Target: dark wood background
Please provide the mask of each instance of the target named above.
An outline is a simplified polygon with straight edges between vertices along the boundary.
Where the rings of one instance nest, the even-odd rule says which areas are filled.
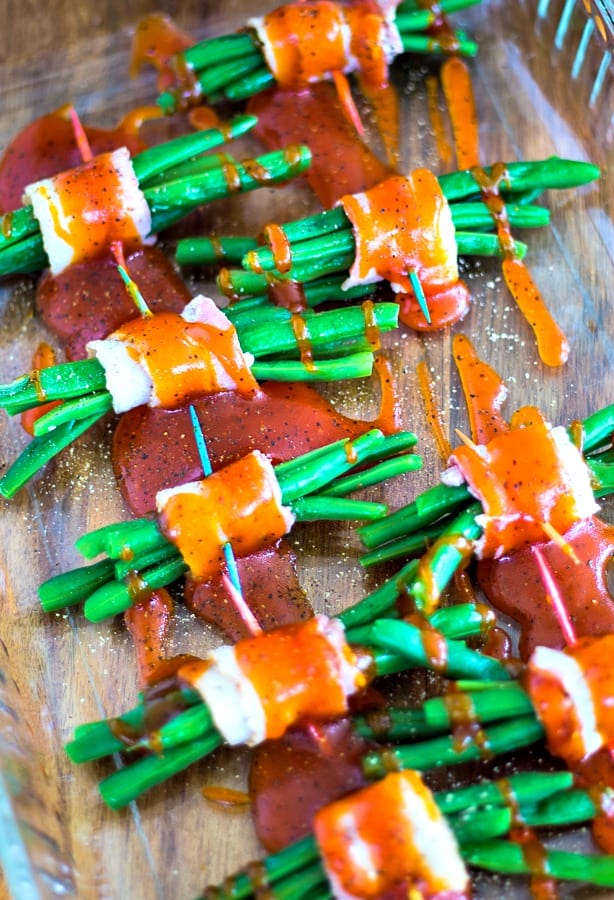
[[[61,748],[77,724],[128,709],[136,697],[132,649],[120,623],[94,627],[77,614],[40,615],[35,588],[48,576],[80,563],[72,544],[81,532],[124,516],[110,472],[107,433],[101,430],[81,441],[11,503],[0,503],[0,774],[12,793],[11,807],[23,850],[16,843],[14,862],[19,897],[51,896],[55,888],[82,898],[189,898],[205,883],[218,880],[259,852],[247,814],[222,812],[207,805],[199,792],[205,782],[244,788],[247,756],[242,752],[225,752],[149,795],[134,809],[111,814],[97,796],[97,783],[107,766],[71,767]],[[597,41],[577,82],[569,74],[578,32],[558,51],[553,48],[554,21],[563,4],[553,0],[549,19],[539,23],[531,0],[515,4],[486,0],[482,6],[458,17],[481,41],[480,57],[472,64],[484,162],[561,155],[594,160],[605,169],[600,184],[549,196],[553,226],[530,236],[529,268],[572,344],[569,362],[560,370],[548,370],[539,362],[531,334],[507,293],[496,265],[468,263],[466,273],[476,301],[468,318],[455,329],[470,335],[480,353],[506,378],[509,390],[508,412],[525,403],[539,404],[553,422],[566,423],[612,401],[614,395],[612,321],[609,297],[614,274],[612,212],[611,73],[595,109],[588,105],[591,78],[602,55]],[[0,38],[0,149],[30,120],[71,100],[87,124],[111,125],[133,106],[154,100],[155,86],[150,72],[133,81],[127,77],[131,32],[141,15],[162,8],[197,37],[229,31],[266,7],[252,0],[215,4],[90,1],[46,3],[6,0]],[[455,427],[467,428],[465,411],[450,353],[450,332],[423,338],[403,330],[387,341],[404,399],[403,425],[418,432],[425,469],[385,489],[390,504],[399,506],[436,480],[440,467],[417,394],[416,364],[426,359],[450,435]],[[295,531],[302,579],[317,610],[332,612],[374,587],[385,573],[366,574],[359,568],[359,547],[350,528],[309,526]],[[29,368],[32,350],[46,334],[34,311],[32,278],[8,282],[0,292],[0,381],[6,382]],[[203,216],[204,228],[222,232],[256,231],[269,220],[305,214],[318,207],[303,187],[291,187],[214,205]],[[394,71],[403,93],[403,168],[438,164],[427,114],[421,73],[413,74],[404,60]],[[180,608],[174,635],[174,649],[201,653],[220,639]],[[369,414],[375,408],[374,384],[332,389],[328,393],[344,410]],[[18,425],[0,417],[0,445],[3,455],[11,460],[25,441]],[[501,897],[503,888],[485,885],[483,893]],[[505,888],[505,896],[522,896],[521,887]]]

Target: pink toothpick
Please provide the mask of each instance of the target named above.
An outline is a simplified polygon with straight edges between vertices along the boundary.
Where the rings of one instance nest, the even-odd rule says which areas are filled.
[[[535,559],[539,572],[553,610],[567,644],[572,648],[577,642],[577,637],[567,608],[558,586],[554,578],[552,571],[541,550],[537,545],[532,545],[531,550]]]
[[[74,133],[76,144],[83,162],[86,163],[92,160],[93,156],[90,144],[82,124],[76,111],[72,105],[68,108]]]
[[[245,600],[242,594],[237,589],[228,575],[225,571],[222,575],[222,583],[231,601],[235,607],[251,636],[258,636],[263,630]]]

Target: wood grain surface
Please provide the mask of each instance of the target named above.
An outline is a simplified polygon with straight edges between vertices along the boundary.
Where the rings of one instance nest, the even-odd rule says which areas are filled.
[[[244,789],[247,753],[223,751],[119,814],[109,811],[98,797],[97,781],[109,771],[107,763],[73,767],[61,749],[75,725],[128,709],[136,700],[133,651],[121,623],[91,625],[78,613],[41,615],[35,590],[43,579],[80,563],[73,541],[84,531],[124,517],[109,465],[109,431],[101,427],[68,451],[10,503],[0,501],[0,778],[11,796],[12,826],[0,807],[0,840],[16,839],[12,883],[16,897],[189,898],[259,853],[248,814],[224,811],[207,804],[199,791],[205,783]],[[612,212],[612,81],[610,77],[595,108],[589,108],[590,77],[601,57],[598,44],[577,81],[570,80],[572,49],[554,50],[554,22],[537,22],[534,2],[485,1],[482,6],[457,17],[480,40],[480,57],[472,62],[483,162],[559,155],[596,161],[605,171],[599,184],[549,195],[553,227],[529,235],[528,267],[569,339],[572,353],[565,367],[549,370],[539,362],[532,336],[506,291],[497,265],[468,263],[465,273],[475,299],[470,315],[454,330],[469,334],[480,354],[504,376],[509,388],[508,412],[526,403],[538,404],[553,422],[566,423],[614,400],[614,348],[610,294],[614,271]],[[197,38],[239,28],[246,17],[274,5],[238,0],[209,4],[106,0],[4,1],[0,43],[0,149],[32,118],[72,100],[86,124],[112,125],[134,105],[153,102],[156,90],[152,73],[128,79],[131,32],[141,15],[162,8]],[[451,332],[424,337],[403,330],[386,341],[403,400],[402,424],[418,433],[425,467],[382,491],[393,507],[407,502],[437,479],[440,466],[417,393],[416,365],[426,360],[450,436],[457,426],[467,431],[467,419],[451,354]],[[361,597],[395,569],[365,574],[358,565],[359,545],[350,528],[303,526],[292,534],[299,554],[301,578],[316,609],[332,613]],[[0,288],[0,382],[6,382],[27,370],[37,342],[49,338],[33,310],[33,279],[19,278]],[[201,216],[203,231],[254,233],[266,223],[318,210],[305,186],[294,186],[213,205]],[[403,98],[402,145],[404,170],[421,164],[439,167],[424,94],[424,71],[404,59],[394,67]],[[202,653],[220,639],[179,606],[172,649]],[[342,410],[369,415],[375,410],[375,383],[327,390]],[[18,424],[1,415],[0,444],[3,459],[12,459],[26,442]],[[522,884],[494,886],[487,881],[479,888],[483,896],[525,896]],[[246,139],[242,146],[251,153],[257,147]]]

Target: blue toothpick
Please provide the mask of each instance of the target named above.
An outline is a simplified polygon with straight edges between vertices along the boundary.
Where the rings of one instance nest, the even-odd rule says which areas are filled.
[[[426,319],[427,323],[431,324],[431,317],[426,298],[421,283],[415,270],[411,268],[408,273],[416,299]]]

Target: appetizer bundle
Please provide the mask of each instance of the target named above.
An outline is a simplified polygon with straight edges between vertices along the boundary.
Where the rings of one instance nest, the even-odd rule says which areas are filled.
[[[420,460],[414,454],[402,455],[416,443],[412,433],[400,433],[386,437],[381,431],[373,430],[353,440],[343,440],[274,467],[262,453],[255,451],[198,482],[182,485],[157,493],[158,520],[144,519],[106,527],[82,536],[77,547],[87,559],[106,553],[109,558],[84,569],[62,574],[44,583],[39,591],[43,608],[49,611],[85,600],[85,615],[95,622],[123,611],[148,591],[165,586],[189,571],[195,579],[203,581],[216,576],[225,565],[224,546],[229,543],[238,555],[246,556],[274,543],[291,529],[295,521],[321,519],[335,520],[380,518],[386,511],[385,504],[346,499],[345,494],[420,465]],[[352,477],[345,474],[366,463],[368,468]]]
[[[370,550],[361,560],[366,566],[429,549],[421,561],[414,562],[418,575],[411,591],[419,608],[426,612],[434,610],[454,571],[475,556],[481,562],[482,586],[497,609],[508,594],[504,612],[523,621],[520,648],[524,656],[535,643],[534,630],[546,631],[549,643],[562,640],[552,591],[548,591],[552,606],[536,599],[531,622],[516,613],[524,602],[518,588],[539,597],[532,584],[541,585],[538,562],[530,560],[536,549],[545,553],[581,635],[608,632],[611,621],[606,571],[614,541],[612,529],[598,519],[596,499],[613,493],[612,436],[614,432],[614,406],[609,406],[567,429],[551,426],[537,408],[525,407],[514,414],[508,426],[498,412],[505,395],[501,381],[490,368],[477,359],[467,338],[456,336],[454,344],[455,355],[469,380],[464,388],[472,400],[473,439],[467,438],[451,455],[441,483],[418,496],[415,501],[378,522],[360,528],[361,539]],[[497,584],[497,567],[513,566],[517,577]]]
[[[398,313],[397,304],[375,303],[328,313],[293,315],[286,309],[256,311],[251,317],[236,317],[237,328],[210,298],[198,295],[179,314],[170,311],[153,314],[145,308],[143,316],[130,320],[103,340],[89,341],[87,348],[92,358],[32,371],[8,385],[0,385],[0,407],[12,415],[63,401],[36,419],[33,426],[34,439],[0,480],[0,493],[10,499],[36,471],[112,409],[117,415],[144,404],[154,408],[176,409],[203,395],[232,390],[247,398],[255,394],[258,378],[279,381],[318,381],[365,377],[371,373],[380,333],[396,328]]]
[[[244,269],[223,269],[218,279],[219,288],[235,303],[248,297],[250,305],[288,289],[288,284],[298,285],[296,293],[304,292],[305,303],[319,302],[320,296],[328,300],[343,300],[350,289],[370,292],[376,283],[387,281],[401,303],[400,319],[417,330],[438,329],[462,319],[469,309],[470,295],[467,286],[459,279],[458,255],[499,256],[511,267],[524,256],[527,247],[511,238],[510,226],[525,228],[548,224],[549,211],[530,202],[544,190],[568,188],[588,183],[599,176],[599,170],[591,164],[554,158],[538,162],[497,164],[484,170],[473,169],[435,177],[428,169],[418,169],[406,176],[394,176],[360,194],[341,197],[337,208],[309,218],[264,229],[262,247],[256,239],[222,248],[226,264],[232,251]],[[519,290],[513,292],[534,329],[543,360],[552,366],[566,359],[565,343],[545,313],[535,313],[535,300],[522,301]],[[219,244],[204,237],[179,241],[176,259],[183,264],[219,261]],[[492,213],[493,197],[499,200],[505,212]]]
[[[367,643],[371,628],[358,631],[344,628],[345,614],[333,621],[321,615],[302,623],[265,632],[213,651],[204,659],[177,660],[174,674],[144,692],[140,705],[118,717],[79,726],[66,750],[74,762],[82,763],[125,751],[128,766],[101,781],[100,790],[106,802],[114,808],[122,807],[146,791],[213,752],[221,743],[254,745],[283,736],[289,729],[348,716],[350,699],[377,677],[412,668],[425,668],[444,673],[449,677],[491,680],[506,677],[506,668],[499,662],[468,648],[464,639],[483,634],[492,624],[492,616],[472,603],[437,612],[420,626],[379,618],[372,625],[374,635],[382,645],[387,635],[401,624],[407,637],[402,651],[381,650]],[[437,636],[442,648],[442,660],[434,660],[425,649],[426,635]],[[366,620],[373,597],[369,596],[352,608]]]
[[[298,898],[305,889],[317,892],[318,898],[375,898],[399,887],[419,891],[421,896],[471,897],[469,874],[466,865],[503,874],[541,876],[545,880],[584,880],[594,885],[611,886],[614,882],[614,858],[545,849],[535,835],[535,829],[591,821],[597,812],[588,792],[574,789],[569,773],[522,773],[500,781],[481,781],[469,787],[431,794],[418,772],[410,769],[386,775],[381,781],[322,808],[315,816],[314,833],[226,879],[223,885],[207,887],[201,896],[207,900],[244,900],[258,897],[263,885],[276,897]],[[523,850],[522,840],[504,839],[519,829],[541,857],[542,873]]]
[[[141,152],[132,158],[125,147],[85,161],[82,166],[27,186],[25,190],[28,205],[4,214],[0,221],[0,276],[40,270],[49,264],[54,275],[76,263],[101,257],[115,241],[127,248],[141,246],[155,233],[179,221],[201,204],[235,193],[253,190],[261,186],[283,182],[306,169],[310,161],[308,147],[296,147],[240,162],[225,154],[203,156],[204,152],[239,136],[254,127],[256,120],[253,116],[240,116],[227,126],[187,135]]]
[[[444,0],[435,11],[408,0],[379,5],[375,3],[357,2],[345,4],[328,0],[316,0],[308,3],[282,5],[263,17],[250,19],[243,31],[206,40],[186,49],[171,59],[170,67],[178,86],[160,95],[158,102],[167,114],[189,103],[243,100],[276,84],[283,88],[297,89],[321,80],[332,79],[338,82],[347,73],[356,73],[367,96],[388,85],[388,67],[395,57],[404,52],[437,54],[453,52],[473,56],[478,50],[474,41],[448,33],[437,39],[437,24],[442,30],[443,16],[474,4],[481,0]]]

